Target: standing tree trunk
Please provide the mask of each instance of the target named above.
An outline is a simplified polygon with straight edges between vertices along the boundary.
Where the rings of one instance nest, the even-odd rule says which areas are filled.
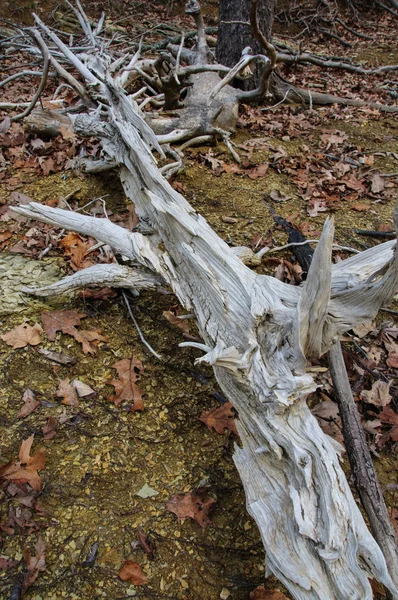
[[[216,51],[216,56],[219,63],[230,67],[236,64],[241,57],[242,51],[245,47],[250,46],[255,54],[260,54],[264,51],[253,37],[251,28],[249,24],[250,0],[220,0],[219,13],[219,28]],[[275,0],[258,0],[257,14],[259,27],[266,39],[270,41],[274,15]],[[254,78],[248,83],[253,87],[257,86],[258,81]]]

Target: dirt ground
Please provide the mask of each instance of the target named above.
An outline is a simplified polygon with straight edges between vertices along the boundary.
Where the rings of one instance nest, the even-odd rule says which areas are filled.
[[[0,339],[0,464],[16,459],[22,441],[34,433],[33,453],[45,446],[46,466],[40,474],[44,482],[35,507],[22,525],[14,524],[12,533],[6,525],[10,507],[20,508],[18,501],[0,490],[1,556],[19,563],[13,568],[0,572],[0,599],[9,600],[23,569],[23,549],[33,549],[39,535],[44,540],[46,568],[23,596],[28,600],[120,600],[131,597],[176,600],[248,600],[251,590],[264,583],[264,552],[256,526],[246,512],[244,493],[231,456],[236,438],[229,430],[222,435],[209,431],[199,419],[203,411],[220,405],[221,394],[210,370],[193,365],[198,351],[177,346],[184,338],[162,315],[176,300],[171,294],[145,293],[129,300],[144,336],[163,359],[157,360],[143,345],[120,294],[107,300],[84,299],[78,296],[40,302],[20,293],[20,286],[55,280],[59,274],[71,273],[68,262],[61,253],[51,253],[40,261],[8,250],[18,240],[18,232],[0,254],[0,328],[4,334],[23,322],[41,323],[41,313],[58,309],[77,309],[86,314],[84,329],[99,329],[104,337],[93,356],[84,354],[79,344],[70,336],[59,332],[53,342],[44,335],[40,345],[14,349]],[[347,199],[343,193],[315,216],[308,216],[309,203],[288,161],[324,160],[319,154],[323,136],[339,131],[346,148],[356,149],[357,155],[375,157],[371,167],[384,174],[398,172],[398,120],[375,111],[337,108],[312,109],[282,106],[261,114],[254,126],[246,112],[234,141],[245,154],[252,139],[264,140],[250,154],[250,165],[271,164],[265,176],[254,178],[224,168],[234,163],[223,145],[196,148],[186,152],[186,166],[175,182],[191,204],[205,217],[221,237],[234,245],[253,245],[253,239],[272,239],[273,247],[287,243],[286,234],[274,224],[272,210],[303,228],[309,238],[318,237],[325,215],[335,215],[337,243],[360,250],[377,242],[356,235],[356,228],[376,230],[383,226],[392,227],[397,178],[385,178],[393,183],[378,198],[364,191]],[[116,175],[89,176],[67,171],[46,176],[23,172],[18,192],[45,203],[67,195],[75,189],[74,201],[80,208],[95,198],[105,198],[107,209],[115,213],[125,210],[126,201]],[[107,400],[115,390],[108,384],[115,376],[114,362],[133,357],[145,365],[139,384],[143,392],[145,411],[135,413],[122,404],[119,408]],[[164,507],[173,494],[189,492],[202,487],[217,502],[210,515],[213,525],[203,529],[192,518],[181,521]],[[390,444],[378,453],[376,465],[389,507],[396,507],[397,463],[395,446]],[[80,400],[78,409],[67,408],[56,394],[61,379],[78,379],[92,387],[97,396]],[[369,58],[364,40],[355,40],[356,57],[388,65],[394,59],[384,36]],[[140,564],[149,582],[143,587],[120,580],[119,569],[127,558]],[[41,405],[26,418],[17,418],[25,388],[32,389]],[[63,353],[76,359],[73,366],[59,366],[39,352],[40,348]],[[370,84],[344,75],[332,75],[332,84],[338,92],[343,84],[369,90]],[[137,543],[137,528],[145,532],[155,548],[153,561]],[[57,422],[56,436],[44,441],[42,429],[50,416]],[[298,70],[295,78],[316,82],[316,70]],[[0,180],[0,204],[6,204],[11,188]],[[146,483],[158,493],[145,499],[136,494]],[[263,261],[257,272],[275,274],[275,263]],[[297,135],[280,129],[288,119],[294,120]],[[265,580],[266,589],[285,589],[271,576]],[[287,199],[277,202],[270,194],[277,189]],[[274,153],[283,151],[285,163],[279,166]],[[394,313],[382,313],[380,320],[394,321]],[[293,261],[290,252],[273,256]],[[210,159],[220,160],[221,164],[212,168]],[[5,231],[10,222],[0,223],[0,231]],[[311,125],[300,129],[300,118]],[[339,153],[338,145],[324,152]],[[89,559],[97,551],[95,562]]]

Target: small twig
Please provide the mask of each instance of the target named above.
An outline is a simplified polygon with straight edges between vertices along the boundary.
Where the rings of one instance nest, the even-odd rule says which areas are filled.
[[[178,76],[178,71],[180,64],[181,59],[181,55],[184,45],[185,40],[185,36],[186,35],[182,34],[181,41],[178,52],[177,54],[175,67],[174,72],[174,77],[177,84],[180,85],[180,82]]]
[[[345,29],[354,35],[360,38],[366,39],[372,41],[373,41],[373,38],[367,35],[357,31],[349,27],[345,22],[338,18],[335,18],[336,22],[338,23]]]
[[[261,112],[264,112],[272,109],[282,104],[286,101],[287,97],[292,90],[290,87],[286,92],[282,100],[281,100],[275,104],[273,104],[273,105],[261,108]]]
[[[8,83],[20,77],[31,76],[43,76],[43,71],[33,71],[25,70],[10,76],[0,82],[0,88],[7,84]],[[49,75],[55,76],[55,74],[53,73],[47,75],[51,76]]]
[[[131,307],[126,294],[124,290],[122,290],[122,294],[127,308],[130,316],[133,322],[139,336],[142,342],[147,348],[157,359],[162,360],[162,358],[151,346],[146,340],[137,322],[131,309]]]
[[[327,29],[323,28],[319,28],[320,33],[321,32],[325,35],[332,38],[337,40],[339,43],[345,47],[347,47],[351,48],[353,44],[351,44],[342,38],[338,35]]]
[[[229,21],[224,21],[224,20],[220,22],[223,24],[236,24],[240,25],[249,26],[250,28],[250,22],[244,21],[235,20]]]
[[[16,122],[20,121],[31,113],[38,101],[41,95],[45,88],[47,81],[50,64],[50,55],[47,46],[43,42],[40,36],[38,36],[36,31],[32,29],[30,33],[35,40],[39,46],[42,53],[44,61],[42,77],[40,84],[29,105],[23,112],[11,118],[11,121]]]
[[[398,17],[398,12],[395,11],[378,0],[374,0],[376,5],[380,6],[382,8],[393,15]]]
[[[307,240],[302,242],[295,242],[289,243],[285,245],[273,248],[266,247],[260,250],[256,255],[260,257],[264,255],[278,252],[286,249],[292,247],[303,246],[310,243],[318,243],[320,240]],[[359,254],[361,252],[351,247],[343,246],[336,244],[332,244],[333,249],[335,249]]]
[[[234,150],[230,137],[231,134],[219,128],[215,128],[215,131],[220,134],[222,138],[224,143],[227,147],[230,153],[236,162],[240,165],[241,161],[239,154]]]
[[[393,239],[397,236],[396,235],[395,231],[378,231],[368,230],[356,229],[355,232],[357,234],[370,237],[379,238],[384,238]]]

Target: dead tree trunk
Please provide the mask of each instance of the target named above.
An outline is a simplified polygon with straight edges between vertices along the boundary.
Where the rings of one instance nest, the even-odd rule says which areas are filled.
[[[250,24],[250,16],[251,0],[220,0],[219,9],[219,27],[217,40],[216,53],[217,61],[221,64],[231,67],[235,65],[239,60],[242,52],[246,47],[250,47],[255,55],[263,53],[263,49],[253,35]],[[257,14],[259,27],[266,39],[270,42],[274,15],[275,0],[260,0],[258,3],[258,10]],[[241,85],[246,89],[252,89],[258,84],[259,74],[255,77],[247,81],[243,80]]]
[[[219,27],[216,50],[216,56],[219,63],[231,67],[237,63],[244,48],[250,46],[255,54],[261,53],[262,49],[257,40],[254,39],[250,25],[250,0],[220,0],[219,11]],[[259,27],[266,39],[270,42],[273,23],[275,0],[260,0],[258,3],[258,17]]]
[[[286,586],[297,600],[371,600],[372,593],[368,578],[373,577],[383,583],[397,599],[398,592],[387,570],[382,552],[366,527],[339,463],[339,448],[321,430],[306,404],[306,397],[317,387],[307,370],[307,361],[328,351],[338,337],[353,326],[375,316],[379,308],[395,294],[398,286],[398,255],[393,240],[331,267],[331,252],[334,228],[332,221],[327,220],[304,286],[297,288],[251,271],[161,174],[154,153],[163,154],[158,138],[144,120],[135,100],[124,91],[119,79],[110,72],[111,59],[102,52],[80,59],[36,18],[37,25],[86,81],[86,92],[99,107],[94,111],[71,117],[77,134],[97,137],[110,164],[117,165],[126,195],[135,205],[137,213],[155,233],[146,236],[128,231],[108,221],[34,203],[16,209],[20,214],[92,236],[110,245],[115,252],[130,259],[133,269],[125,274],[114,266],[99,270],[86,269],[84,279],[119,283],[124,276],[129,287],[136,281],[142,287],[170,286],[183,305],[195,314],[203,343],[185,342],[204,353],[197,361],[211,365],[222,390],[240,413],[238,427],[242,444],[235,448],[234,460],[245,488],[248,510],[258,525],[267,555],[267,566]],[[63,290],[81,285],[75,275],[64,284]],[[82,12],[81,16],[89,38],[95,36]]]

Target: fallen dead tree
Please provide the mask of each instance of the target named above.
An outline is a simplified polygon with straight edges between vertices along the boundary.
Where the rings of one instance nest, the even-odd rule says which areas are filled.
[[[322,432],[306,404],[306,397],[317,387],[306,369],[307,362],[327,352],[340,335],[357,324],[374,317],[381,306],[395,294],[398,286],[398,258],[393,240],[331,267],[333,223],[327,219],[304,286],[297,288],[251,271],[161,174],[156,161],[164,152],[154,131],[144,120],[137,104],[113,75],[107,55],[88,56],[85,62],[75,55],[37,19],[38,25],[47,42],[34,30],[39,44],[53,42],[85,80],[86,112],[70,117],[77,134],[98,137],[107,161],[118,168],[126,195],[135,205],[137,213],[153,231],[149,234],[132,233],[108,221],[34,203],[14,209],[20,214],[90,236],[111,246],[116,254],[128,258],[130,265],[125,270],[116,264],[90,268],[63,281],[63,292],[88,284],[122,285],[135,289],[170,286],[183,306],[195,314],[203,343],[185,342],[204,353],[197,361],[212,365],[218,382],[239,413],[238,429],[242,443],[235,448],[234,459],[245,488],[248,510],[258,525],[267,555],[267,565],[298,600],[370,600],[373,594],[367,577],[379,579],[398,599],[398,592],[387,570],[382,552],[368,531],[339,463],[340,448]],[[52,291],[48,288],[35,291],[42,295]]]

